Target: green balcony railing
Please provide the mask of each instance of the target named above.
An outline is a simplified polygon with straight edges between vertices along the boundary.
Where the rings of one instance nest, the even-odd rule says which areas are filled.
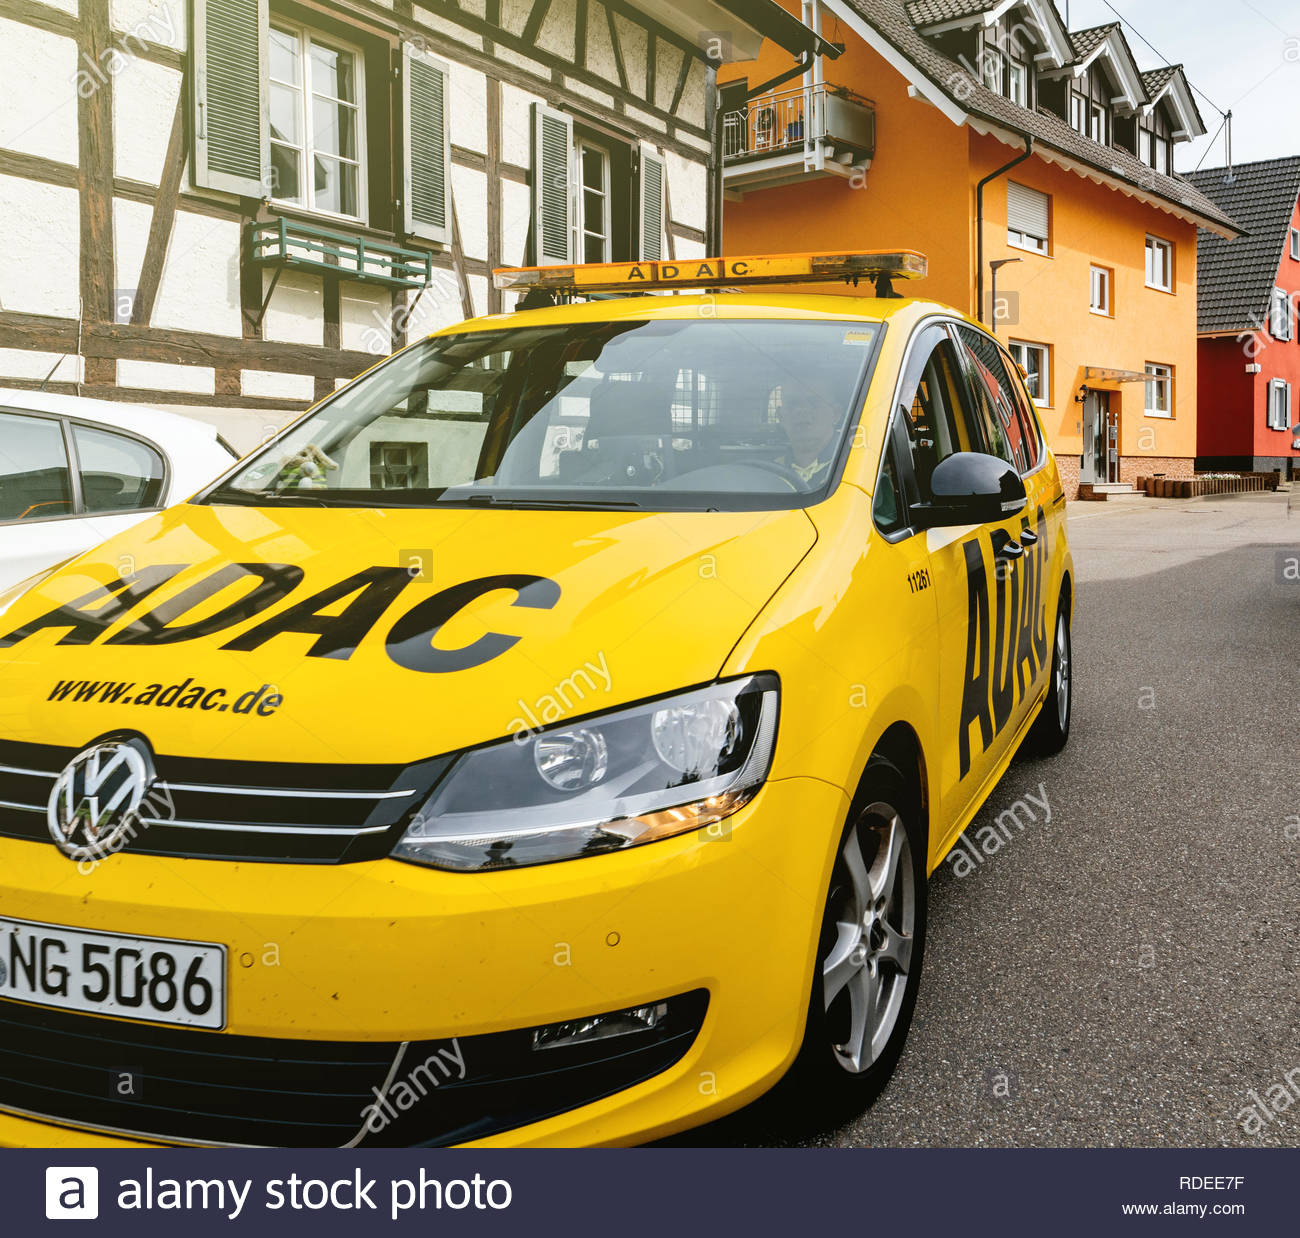
[[[389,287],[417,289],[431,283],[433,270],[431,253],[367,239],[361,236],[298,223],[282,217],[277,220],[251,223],[247,226],[246,242],[248,260],[255,264],[280,268],[303,269],[332,274],[360,282],[378,283]]]

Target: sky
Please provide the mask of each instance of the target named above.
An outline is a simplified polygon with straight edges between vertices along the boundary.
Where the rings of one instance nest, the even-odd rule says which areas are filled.
[[[1226,157],[1219,110],[1233,112],[1233,159],[1236,164],[1300,153],[1300,0],[1109,0],[1056,0],[1063,17],[1069,8],[1069,28],[1078,30],[1116,20],[1117,8],[1140,68],[1148,69],[1164,63],[1184,63],[1198,103],[1209,132],[1204,139],[1176,146],[1178,172],[1224,165]],[[1139,32],[1159,53],[1144,43]]]

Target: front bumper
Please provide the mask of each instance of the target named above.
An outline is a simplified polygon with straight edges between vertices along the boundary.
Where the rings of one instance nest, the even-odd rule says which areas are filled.
[[[221,942],[229,947],[227,1036],[348,1043],[352,1047],[484,1037],[651,1003],[702,990],[709,996],[699,1031],[667,1067],[643,1081],[539,1120],[529,1118],[470,1144],[477,1146],[587,1146],[641,1142],[680,1130],[744,1105],[773,1083],[794,1057],[802,1032],[825,885],[847,802],[842,791],[814,779],[770,782],[752,804],[716,829],[609,856],[492,874],[448,874],[387,860],[334,867],[184,860],[128,854],[112,857],[87,877],[49,845],[0,839],[0,913],[17,918],[141,935]],[[52,1147],[121,1146],[162,1140],[123,1137],[15,1115],[0,1078],[0,1145]],[[117,1065],[138,1073],[143,1102],[151,1097],[148,1060]],[[149,1133],[149,1124],[122,1121],[114,1129]],[[81,1085],[108,1090],[108,1072]],[[37,1009],[4,1001],[4,1015]],[[493,1103],[509,1105],[512,1090],[503,1086]],[[268,1143],[251,1128],[240,1143]]]

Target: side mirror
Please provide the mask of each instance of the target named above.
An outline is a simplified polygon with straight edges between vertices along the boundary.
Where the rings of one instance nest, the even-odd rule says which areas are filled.
[[[1000,458],[985,454],[966,452],[948,456],[934,470],[930,478],[931,501],[914,508],[917,521],[922,528],[941,528],[1000,522],[1021,513],[1029,503],[1025,486],[1014,466]]]

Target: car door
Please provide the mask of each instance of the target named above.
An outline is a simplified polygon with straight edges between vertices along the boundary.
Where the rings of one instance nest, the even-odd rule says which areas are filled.
[[[1026,485],[1027,507],[1003,521],[982,527],[978,541],[988,584],[990,636],[987,659],[968,667],[970,690],[966,719],[974,718],[977,674],[988,676],[990,716],[978,720],[981,741],[991,725],[993,741],[986,744],[988,773],[993,772],[1018,743],[1046,685],[1050,659],[1047,570],[1050,557],[1045,510],[1050,501],[1041,491],[1049,484],[1044,469],[1034,471],[1042,449],[1025,422],[1013,376],[1013,365],[991,335],[961,322],[951,328],[960,345],[971,395],[969,410],[974,420],[972,432],[983,444],[983,451],[1012,463]],[[974,548],[969,541],[964,546],[969,574],[978,575]],[[975,788],[975,799],[982,800],[989,787]]]
[[[1040,673],[1034,669],[1032,653],[1021,651],[1034,640],[1034,577],[1023,546],[1038,536],[1017,514],[997,523],[927,530],[924,549],[937,609],[938,637],[935,651],[939,782],[946,837],[936,841],[941,847],[959,830],[986,795],[994,775],[1026,721]],[[901,486],[908,504],[930,501],[929,478],[941,460],[956,452],[985,452],[1012,461],[1011,441],[1004,427],[1000,436],[992,396],[975,394],[973,356],[952,323],[932,323],[919,329],[905,364],[895,416],[909,451]]]

